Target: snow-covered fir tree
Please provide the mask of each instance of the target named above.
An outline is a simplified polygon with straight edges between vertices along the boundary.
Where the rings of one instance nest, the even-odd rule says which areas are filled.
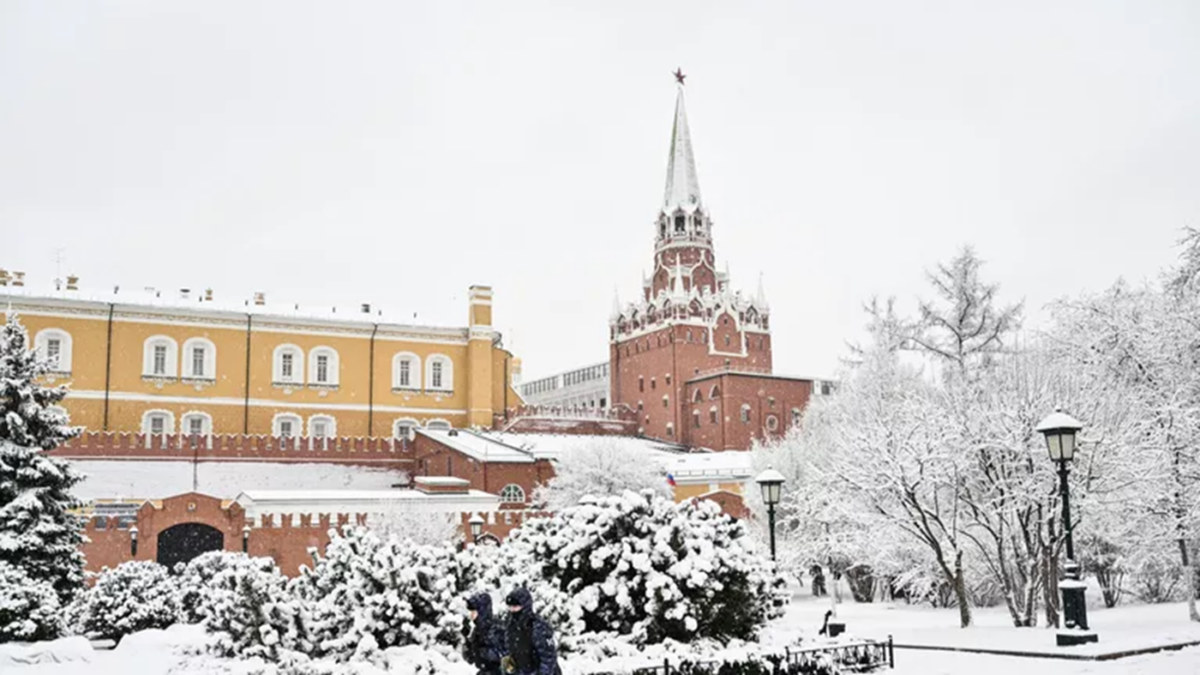
[[[78,430],[70,427],[66,415],[58,405],[67,394],[66,386],[48,387],[40,381],[52,368],[49,360],[28,349],[28,334],[16,315],[10,313],[0,335],[0,560],[22,569],[32,580],[50,582],[64,605],[72,599],[83,584],[83,557],[79,547],[82,541],[81,520],[68,511],[80,505],[69,490],[82,479],[66,462],[44,454],[76,435]]]
[[[179,621],[178,589],[175,580],[171,577],[167,568],[152,561],[129,561],[111,569],[106,568],[98,575],[95,585],[81,594],[71,612],[77,622],[76,629],[85,636],[119,640],[126,635],[151,628],[165,628]]]

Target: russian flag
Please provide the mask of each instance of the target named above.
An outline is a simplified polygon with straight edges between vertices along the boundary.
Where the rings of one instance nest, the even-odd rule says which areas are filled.
[[[667,473],[667,480],[668,484],[672,487],[676,487],[676,481],[672,473]]]

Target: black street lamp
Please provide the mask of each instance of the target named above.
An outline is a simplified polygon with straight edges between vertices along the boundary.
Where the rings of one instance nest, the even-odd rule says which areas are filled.
[[[480,535],[485,522],[483,517],[479,513],[475,513],[469,518],[468,522],[472,538],[472,543],[477,544]]]
[[[781,498],[781,491],[782,485],[785,481],[785,477],[773,468],[769,468],[757,476],[756,480],[762,491],[762,498],[768,509],[770,540],[771,560],[776,561],[775,514],[775,508]]]
[[[248,542],[250,537],[251,529],[250,524],[245,524],[242,530],[242,552],[248,555]]]
[[[130,528],[131,544],[131,557],[136,558],[138,549],[138,527],[134,525]]]
[[[1081,581],[1079,566],[1075,559],[1073,541],[1073,523],[1071,519],[1068,481],[1069,465],[1074,457],[1076,446],[1076,435],[1083,427],[1082,423],[1066,414],[1060,408],[1039,423],[1035,429],[1044,435],[1051,460],[1057,463],[1063,514],[1063,526],[1066,539],[1066,558],[1063,577],[1059,584],[1062,593],[1063,615],[1065,631],[1057,633],[1057,645],[1070,646],[1098,641],[1098,635],[1088,629],[1085,600],[1086,585]]]

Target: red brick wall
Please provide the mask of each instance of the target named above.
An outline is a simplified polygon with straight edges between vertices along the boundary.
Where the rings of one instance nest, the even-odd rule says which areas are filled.
[[[136,516],[139,543],[137,557],[131,555],[131,529],[118,529],[113,521],[105,530],[96,530],[94,517],[88,521],[85,533],[88,539],[82,546],[88,571],[98,572],[105,567],[111,568],[129,560],[157,560],[159,534],[175,525],[183,523],[202,523],[218,529],[223,534],[223,550],[237,552],[242,550],[243,527],[246,523],[244,511],[235,502],[223,509],[221,500],[206,495],[190,493],[163,500],[160,507],[148,502],[139,509]],[[312,566],[311,547],[323,553],[329,542],[328,532],[351,524],[369,525],[368,514],[320,514],[315,516],[305,514],[265,517],[253,524],[248,541],[248,553],[253,556],[271,557],[285,574],[292,576],[299,574],[301,566]],[[502,540],[528,519],[544,515],[515,505],[498,513],[482,514],[489,520],[482,531]],[[463,513],[461,533],[469,533],[469,513]]]
[[[541,459],[528,463],[492,462],[484,463],[422,434],[417,434],[414,444],[415,458],[413,469],[415,476],[450,476],[468,480],[472,489],[498,494],[506,485],[517,484],[525,491],[526,499],[530,498],[534,489],[552,478],[554,474],[552,464],[547,460]]]
[[[54,456],[84,459],[101,457],[118,458],[191,460],[249,460],[269,462],[328,463],[371,465],[391,465],[400,470],[407,470],[412,458],[412,450],[407,443],[389,438],[329,438],[322,447],[315,440],[304,438],[282,440],[271,436],[219,435],[194,438],[184,435],[150,435],[110,432],[85,432],[79,437],[52,451]]]
[[[724,374],[701,378],[687,384],[688,436],[691,445],[721,450],[730,449],[748,449],[754,441],[784,434],[792,423],[792,409],[804,410],[811,395],[812,381],[732,373]],[[743,405],[749,406],[749,422],[743,422],[741,412]],[[711,422],[710,411],[714,405],[718,408],[716,425]],[[693,412],[700,411],[700,425],[695,427]],[[713,386],[718,387],[719,397],[713,401],[711,395]],[[703,401],[694,404],[693,398],[698,390]],[[770,430],[770,417],[775,418],[775,430]]]
[[[644,407],[638,415],[638,424],[644,434],[654,438],[721,449],[739,447],[716,443],[708,436],[702,436],[702,440],[693,440],[690,395],[685,386],[686,382],[705,372],[727,367],[770,372],[772,365],[770,335],[749,331],[745,357],[720,351],[740,352],[743,333],[737,329],[737,319],[728,315],[720,315],[711,336],[706,328],[686,324],[666,326],[647,335],[619,340],[610,345],[610,376],[611,398],[614,405],[623,404],[636,411],[640,400]],[[724,335],[730,335],[731,348],[723,347]],[[718,340],[714,354],[710,348],[709,339]],[[663,395],[669,396],[668,405],[663,404]]]

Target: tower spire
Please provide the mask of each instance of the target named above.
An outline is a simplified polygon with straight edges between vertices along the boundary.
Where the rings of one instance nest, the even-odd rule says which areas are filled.
[[[682,74],[677,74],[677,96],[664,195],[663,213],[672,214],[678,208],[690,213],[700,206],[700,192],[684,102]]]

